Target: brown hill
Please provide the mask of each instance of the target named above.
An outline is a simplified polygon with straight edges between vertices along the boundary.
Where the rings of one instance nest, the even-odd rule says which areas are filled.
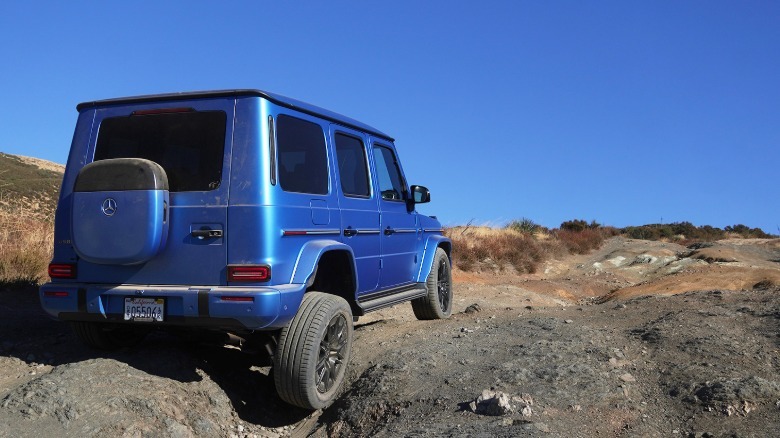
[[[15,214],[19,214],[40,219],[51,219],[55,210],[64,171],[64,166],[59,164],[35,158],[0,153],[0,210]]]

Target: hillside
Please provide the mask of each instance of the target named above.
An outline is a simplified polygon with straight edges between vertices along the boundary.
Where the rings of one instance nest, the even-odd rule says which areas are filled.
[[[43,219],[52,217],[55,209],[65,166],[35,158],[0,153],[0,210],[23,214]]]

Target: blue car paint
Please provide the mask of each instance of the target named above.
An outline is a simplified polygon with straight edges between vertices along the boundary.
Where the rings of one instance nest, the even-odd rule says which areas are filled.
[[[149,261],[165,246],[168,235],[168,221],[161,216],[168,214],[169,192],[161,190],[135,190],[131,191],[97,192],[80,192],[72,194],[74,215],[71,222],[74,250],[85,261],[101,264],[134,265]],[[111,207],[110,217],[105,211]]]
[[[244,90],[131,98],[79,104],[79,117],[63,181],[55,224],[54,263],[76,263],[77,279],[56,279],[40,288],[41,303],[50,316],[74,320],[120,320],[123,297],[140,295],[166,298],[166,324],[236,327],[249,330],[283,328],[294,315],[324,253],[340,250],[349,256],[355,291],[349,291],[354,309],[360,295],[425,282],[437,245],[450,252],[450,241],[442,236],[439,222],[408,209],[406,203],[380,199],[372,145],[379,144],[396,152],[391,137],[365,124],[308,104],[270,93]],[[134,111],[181,107],[202,111],[224,111],[227,115],[222,181],[217,189],[204,192],[171,192],[167,242],[151,260],[133,265],[91,263],[75,251],[70,221],[73,205],[84,208],[72,190],[78,171],[93,160],[100,123],[108,117],[126,117]],[[282,113],[320,125],[327,142],[328,164],[328,193],[320,195],[286,192],[277,183],[272,185],[271,120]],[[333,136],[336,131],[358,136],[365,146],[371,174],[371,198],[365,199],[346,198],[340,190],[338,168],[334,155]],[[270,265],[271,282],[228,283],[227,265]],[[194,239],[193,229],[219,229],[224,235],[213,239]],[[233,294],[252,297],[252,303],[222,301],[219,296]],[[207,315],[200,307],[199,294],[208,296]],[[353,236],[343,235],[348,226],[362,232]],[[68,292],[67,296],[56,296],[59,291]]]

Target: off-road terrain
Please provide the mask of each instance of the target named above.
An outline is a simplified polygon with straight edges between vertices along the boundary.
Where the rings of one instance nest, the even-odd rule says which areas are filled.
[[[591,254],[547,262],[537,274],[456,273],[454,315],[447,321],[416,321],[408,303],[374,313],[357,321],[353,356],[344,393],[329,409],[312,413],[284,405],[275,394],[267,357],[235,348],[200,344],[166,333],[154,333],[139,348],[111,353],[96,352],[80,345],[65,324],[48,319],[40,312],[35,289],[0,290],[0,436],[346,436],[756,436],[778,436],[780,421],[780,240],[726,240],[690,248],[670,243],[631,240],[616,237]]]

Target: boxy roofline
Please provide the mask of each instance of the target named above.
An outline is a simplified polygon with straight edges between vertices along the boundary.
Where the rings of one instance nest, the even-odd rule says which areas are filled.
[[[318,117],[378,136],[390,141],[395,141],[392,137],[366,124],[342,115],[301,101],[277,94],[255,89],[238,89],[234,90],[225,90],[171,93],[167,94],[147,95],[91,101],[78,104],[76,108],[79,112],[87,108],[109,105],[114,105],[145,102],[155,102],[202,98],[253,96],[264,98],[276,104]]]

